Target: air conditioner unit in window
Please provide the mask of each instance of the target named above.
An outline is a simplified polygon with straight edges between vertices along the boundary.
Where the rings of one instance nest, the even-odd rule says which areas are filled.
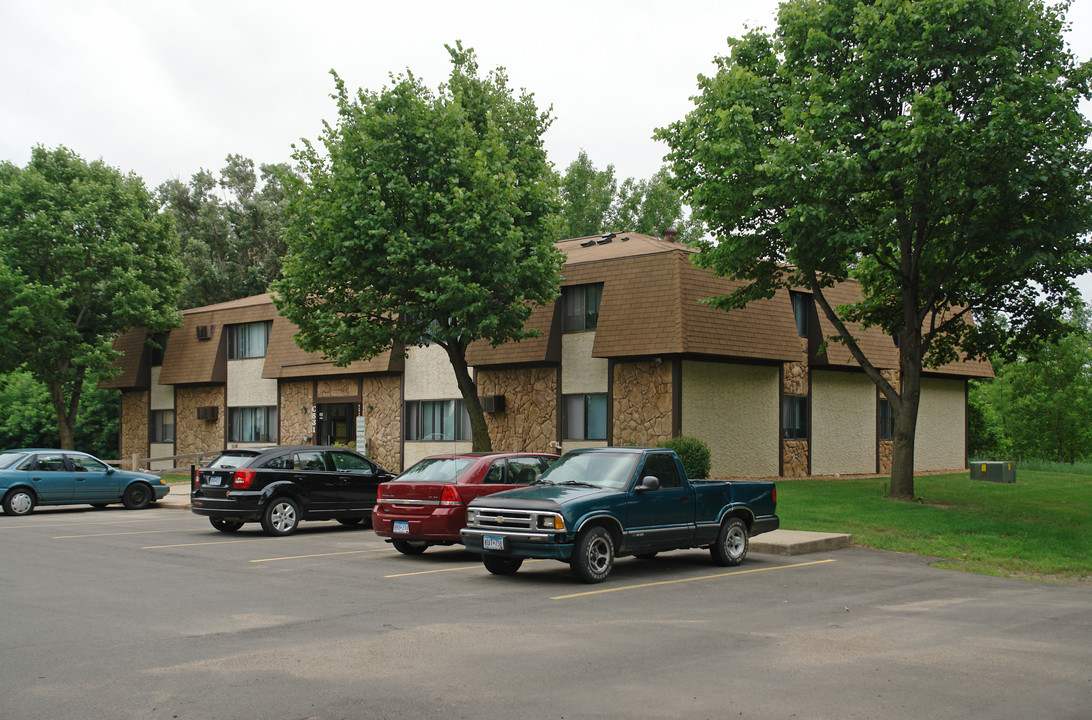
[[[198,340],[207,340],[212,338],[214,326],[210,325],[202,325],[196,327],[196,335]]]
[[[490,395],[478,397],[482,406],[483,412],[496,413],[505,411],[505,395]]]
[[[202,406],[197,408],[197,419],[213,421],[217,420],[218,416],[218,407],[214,406]]]

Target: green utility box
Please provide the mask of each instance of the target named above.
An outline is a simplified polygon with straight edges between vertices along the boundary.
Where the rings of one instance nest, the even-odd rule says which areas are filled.
[[[980,480],[1003,483],[1016,483],[1015,462],[992,461],[990,462],[976,462],[971,464],[970,469],[970,478],[973,480]]]

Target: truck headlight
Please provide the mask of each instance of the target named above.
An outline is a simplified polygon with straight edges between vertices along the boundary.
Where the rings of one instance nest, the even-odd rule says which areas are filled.
[[[466,513],[466,519],[467,525],[472,525],[475,523],[477,516],[477,510],[473,509],[468,509]]]
[[[560,531],[565,531],[564,519],[559,515],[554,515],[552,514],[539,516],[537,526],[540,529]]]

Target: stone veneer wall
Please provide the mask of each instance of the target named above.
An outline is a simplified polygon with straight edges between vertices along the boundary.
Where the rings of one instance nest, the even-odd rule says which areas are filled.
[[[672,438],[672,409],[673,403],[672,364],[653,361],[617,362],[613,367],[613,428],[612,445],[654,446]]]
[[[365,426],[369,441],[368,456],[385,468],[394,472],[404,469],[403,464],[401,436],[402,422],[401,378],[395,374],[363,377],[362,410],[365,417]]]
[[[783,464],[782,477],[805,477],[809,476],[808,465],[808,441],[783,440],[782,442]]]
[[[877,469],[880,474],[889,474],[891,470],[893,458],[893,441],[888,440],[886,441],[878,441],[877,458]],[[882,369],[880,372],[882,376],[897,392],[901,392],[900,371],[897,369]]]
[[[342,397],[348,397],[350,396],[359,397],[359,388],[357,379],[354,377],[336,377],[334,378],[321,380],[317,381],[316,404],[322,404],[323,398]]]
[[[556,442],[560,420],[557,399],[557,369],[552,367],[478,370],[476,381],[480,395],[503,395],[505,399],[505,411],[498,413],[486,413],[485,417],[494,451],[557,452],[557,448],[549,443]]]
[[[120,410],[120,432],[119,443],[120,455],[118,459],[127,464],[131,458],[135,454],[141,458],[147,457],[149,450],[149,416],[148,412],[149,404],[149,391],[126,391],[121,393]]]
[[[225,444],[226,412],[224,390],[223,386],[205,386],[197,387],[175,386],[176,428],[176,454],[180,455],[204,452],[223,449]],[[198,420],[196,416],[197,408],[203,406],[215,406],[218,410],[216,421]]]
[[[787,395],[809,395],[808,370],[808,366],[806,362],[790,362],[784,364],[783,383],[783,392]]]
[[[282,381],[279,390],[279,424],[278,443],[284,445],[306,444],[310,442],[314,431],[312,424],[313,384],[311,380],[305,381]]]

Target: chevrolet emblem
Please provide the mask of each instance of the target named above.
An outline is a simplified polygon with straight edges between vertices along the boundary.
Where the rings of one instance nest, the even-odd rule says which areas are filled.
[[[503,525],[505,521],[506,520],[502,517],[497,517],[495,522],[499,525]]]

